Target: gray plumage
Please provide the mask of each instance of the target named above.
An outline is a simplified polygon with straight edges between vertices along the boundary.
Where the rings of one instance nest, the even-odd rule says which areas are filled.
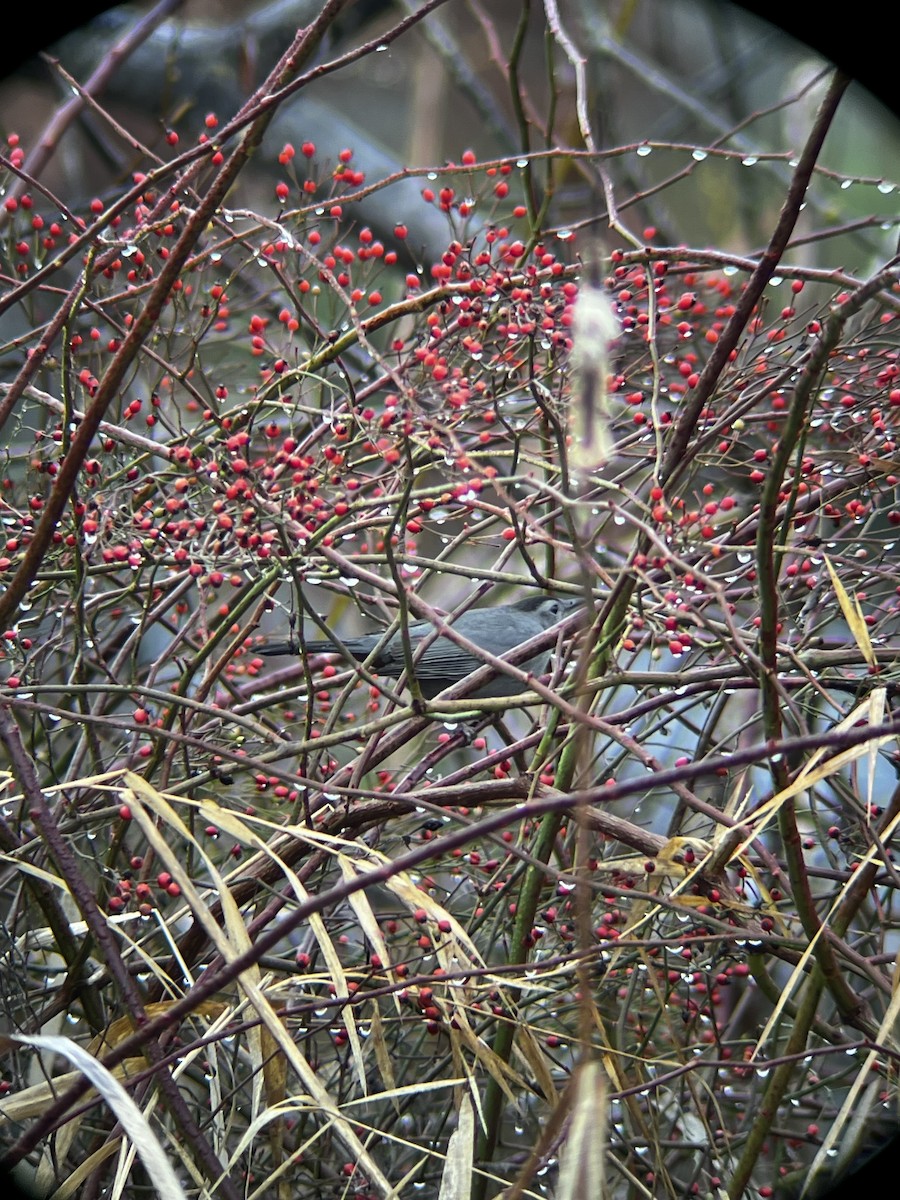
[[[469,641],[496,657],[500,657],[554,625],[583,602],[578,599],[563,599],[543,595],[529,597],[507,605],[468,610],[452,622],[452,628]],[[414,668],[423,696],[429,700],[483,665],[483,661],[466,651],[445,634],[438,634],[415,661]],[[303,647],[307,654],[348,654],[358,661],[368,660],[384,635],[375,633],[345,639],[342,646],[324,640],[307,640]],[[373,672],[397,679],[407,667],[402,637],[397,631],[368,664]],[[498,672],[495,677],[471,693],[472,697],[505,696],[517,695],[527,690],[527,685],[507,674]],[[434,633],[434,627],[429,621],[417,621],[407,627],[412,653],[425,637]],[[551,653],[547,649],[518,665],[521,670],[537,675],[546,673]],[[298,643],[276,643],[260,649],[263,655],[297,654],[300,650]]]

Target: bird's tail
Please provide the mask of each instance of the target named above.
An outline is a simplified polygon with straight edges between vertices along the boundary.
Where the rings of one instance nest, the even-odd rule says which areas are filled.
[[[263,656],[296,656],[300,653],[301,647],[299,640],[290,640],[292,641],[270,643],[259,648],[256,652]],[[338,648],[330,641],[305,641],[303,648],[307,654],[336,653]]]

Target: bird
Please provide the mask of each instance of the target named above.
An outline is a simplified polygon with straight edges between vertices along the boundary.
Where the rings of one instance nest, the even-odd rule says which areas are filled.
[[[470,642],[496,657],[502,656],[560,621],[583,602],[580,598],[563,598],[547,595],[525,597],[510,604],[468,610],[454,620],[450,626]],[[484,664],[482,660],[460,646],[445,634],[436,634],[417,658],[414,653],[425,638],[435,634],[435,626],[430,621],[416,621],[408,626],[409,644],[414,656],[414,672],[424,698],[431,699]],[[372,659],[368,661],[383,639],[383,633],[374,633],[346,639],[340,644],[326,640],[307,640],[301,648],[306,654],[347,654],[357,661],[365,661],[374,673],[398,679],[407,667],[403,638],[399,631],[391,636]],[[500,673],[471,693],[470,698],[479,698],[517,695],[528,690],[528,684],[506,673]],[[548,667],[551,651],[544,650],[519,665],[521,670],[536,675],[544,674]],[[293,655],[302,652],[298,642],[271,643],[258,651],[264,656]]]

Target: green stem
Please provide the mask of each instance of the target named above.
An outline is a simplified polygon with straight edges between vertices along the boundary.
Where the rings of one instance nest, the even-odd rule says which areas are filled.
[[[797,1015],[783,1053],[786,1059],[773,1070],[760,1105],[753,1120],[740,1158],[734,1170],[727,1193],[730,1200],[739,1200],[744,1194],[760,1156],[765,1142],[771,1135],[772,1127],[777,1117],[792,1074],[797,1064],[794,1056],[801,1054],[806,1045],[811,1026],[815,1018],[824,983],[821,973],[816,969],[804,986],[804,990],[798,1005]]]
[[[760,601],[759,674],[763,728],[767,741],[778,742],[782,737],[782,692],[777,679],[780,611],[778,585],[781,557],[777,547],[778,510],[789,463],[803,437],[810,409],[847,321],[897,273],[892,269],[870,278],[851,296],[834,306],[824,322],[819,338],[795,386],[787,419],[775,450],[761,496],[756,547],[757,586]],[[809,883],[793,798],[787,800],[778,809],[778,824],[796,909],[807,938],[815,943],[815,955],[824,980],[843,1016],[858,1023],[865,1007],[840,971],[832,945],[821,934],[819,917]],[[770,765],[775,792],[784,791],[790,780],[787,763],[782,755]]]
[[[507,960],[511,964],[525,964],[542,890],[547,877],[543,868],[550,860],[566,811],[561,810],[548,813],[542,818],[532,854],[533,860],[526,869],[516,903],[516,917]],[[502,1125],[504,1095],[493,1076],[487,1084],[483,1106],[484,1124],[477,1150],[477,1159],[484,1167],[492,1160]],[[569,740],[560,757],[557,785],[564,789],[571,787],[578,763],[581,738],[574,737]],[[493,1053],[505,1063],[510,1061],[516,1029],[516,1020],[510,1019],[499,1023],[491,1048]],[[484,1200],[488,1177],[486,1172],[473,1177],[472,1200]],[[559,713],[549,723],[536,755],[536,761],[540,760],[553,735]]]

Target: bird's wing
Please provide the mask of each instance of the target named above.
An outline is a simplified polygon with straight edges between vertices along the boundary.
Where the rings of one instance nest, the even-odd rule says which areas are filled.
[[[445,635],[434,636],[435,630],[430,622],[418,621],[408,625],[408,635],[410,647],[414,654],[418,645],[427,637],[432,637],[429,645],[416,661],[415,672],[418,679],[424,682],[436,680],[447,683],[461,679],[482,663],[474,661],[473,656]],[[371,664],[374,671],[396,678],[405,670],[406,661],[402,636],[397,632],[383,648]],[[381,633],[343,639],[343,646],[358,662],[366,659],[382,639]],[[340,653],[339,647],[329,641],[306,641],[305,646],[308,653]],[[473,630],[468,629],[465,615],[457,624],[460,633],[470,638]]]
[[[458,646],[447,637],[437,636],[415,661],[414,669],[417,678],[422,681],[433,680],[441,680],[451,682],[461,679],[482,663],[474,660],[472,655]],[[378,668],[386,670],[389,663],[397,673],[406,666],[401,640],[393,639],[383,654],[379,657]],[[415,651],[416,642],[412,640],[412,647]]]

